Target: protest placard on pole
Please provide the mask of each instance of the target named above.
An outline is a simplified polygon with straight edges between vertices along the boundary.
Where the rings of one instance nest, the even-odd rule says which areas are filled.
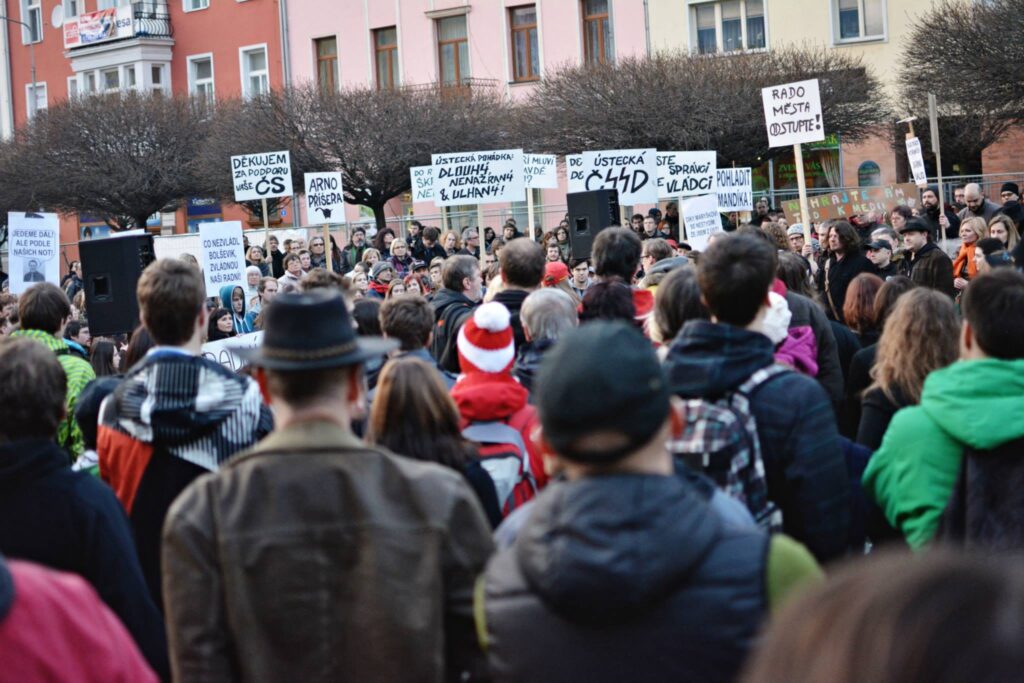
[[[919,208],[919,192],[913,183],[904,183],[886,186],[870,186],[827,193],[813,196],[808,199],[807,215],[802,213],[799,200],[785,200],[780,204],[789,223],[806,223],[803,217],[808,215],[810,223],[833,219],[841,219],[848,220],[852,217],[872,211],[889,213],[894,207],[902,205],[914,209]]]
[[[919,138],[907,136],[906,145],[909,163],[915,184],[919,187],[923,187],[927,186],[927,177],[921,144]]]
[[[713,193],[717,192],[717,154],[713,151],[695,151],[693,152],[658,152],[656,156],[658,171],[658,199],[671,199]]]
[[[747,211],[753,211],[752,186],[752,169],[748,167],[718,169],[716,174],[718,202],[720,211],[724,213]]]
[[[619,202],[622,207],[638,204],[656,204],[658,200],[658,181],[657,152],[654,148],[640,149],[610,150],[582,153],[583,192],[602,189],[616,189],[619,194]]]
[[[12,294],[21,294],[40,282],[48,282],[60,286],[59,241],[59,219],[56,213],[38,213],[8,212],[9,289]]]
[[[434,201],[436,207],[521,201],[525,187],[522,149],[432,154]]]
[[[241,222],[237,221],[200,224],[200,235],[204,276],[207,296],[219,296],[220,289],[227,285],[246,287],[244,247]]]
[[[231,156],[231,163],[235,201],[240,202],[292,196],[293,192],[290,159],[290,154],[287,150],[274,152]]]
[[[304,174],[305,192],[307,207],[307,218],[310,223],[337,224],[345,222],[345,209],[343,192],[342,177],[341,172],[317,172]]]
[[[686,229],[687,241],[694,250],[701,251],[707,249],[709,238],[713,235],[723,231],[719,209],[717,194],[709,194],[693,197],[684,201],[680,212],[683,223]]]
[[[433,180],[432,166],[416,166],[410,168],[410,178],[413,203],[434,201]]]
[[[576,154],[574,155],[566,155],[566,164],[567,186],[569,193],[581,192],[585,191],[585,179],[583,171],[583,154]]]
[[[524,154],[524,176],[527,189],[527,234],[535,241],[539,239],[539,228],[535,224],[535,213],[533,189],[556,189],[558,185],[556,155],[534,154]]]
[[[800,201],[803,215],[808,215],[806,182],[802,154],[802,143],[824,141],[825,134],[818,79],[807,80],[762,88],[762,98],[769,143],[769,147],[793,146]],[[811,243],[811,227],[808,220],[803,223],[805,242]]]
[[[940,143],[937,109],[937,101],[934,93],[928,93],[928,102],[931,142],[932,150],[936,156],[936,164],[938,191],[938,196],[940,211],[940,216],[944,216],[945,208]],[[944,252],[947,250],[947,238],[944,230],[942,230],[942,248]]]

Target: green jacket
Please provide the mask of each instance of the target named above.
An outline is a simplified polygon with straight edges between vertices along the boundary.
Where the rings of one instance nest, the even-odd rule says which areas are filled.
[[[896,413],[885,435],[880,449],[873,455],[863,476],[865,490],[880,506],[889,522],[902,533],[912,548],[921,548],[934,537],[958,476],[964,447],[987,450],[1024,436],[1024,422],[1016,418],[1024,388],[1024,360],[983,359],[959,361],[948,367],[931,373],[925,382],[920,405],[905,408]]]
[[[66,375],[67,381],[66,408],[68,413],[59,426],[57,442],[69,452],[74,460],[84,451],[83,436],[74,417],[74,413],[79,395],[86,385],[96,377],[92,366],[86,361],[72,354],[68,346],[63,340],[41,330],[18,330],[10,336],[20,336],[36,340],[44,344],[55,353]]]

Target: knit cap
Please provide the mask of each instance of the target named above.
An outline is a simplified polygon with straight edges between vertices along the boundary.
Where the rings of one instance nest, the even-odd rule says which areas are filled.
[[[511,325],[511,314],[505,306],[496,302],[489,302],[478,307],[460,330],[457,341],[457,346],[461,370],[466,374],[481,373],[501,374],[509,371],[515,358],[514,337]]]

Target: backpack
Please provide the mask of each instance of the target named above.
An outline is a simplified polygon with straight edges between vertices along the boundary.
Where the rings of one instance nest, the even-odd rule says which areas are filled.
[[[976,547],[991,551],[1024,550],[1024,439],[1017,439],[987,451],[965,448],[959,475],[941,520],[937,538],[949,542],[968,547]]]
[[[765,470],[756,423],[750,409],[750,396],[756,388],[770,379],[790,370],[779,364],[772,364],[755,372],[736,390],[713,401],[702,398],[684,400],[684,415],[685,425],[682,435],[670,442],[670,449],[675,456],[694,469],[709,477],[728,495],[744,504],[762,529],[771,532],[782,531],[782,511],[768,498]]]
[[[498,502],[504,517],[537,494],[537,483],[530,467],[530,460],[525,443],[519,431],[505,423],[496,421],[472,423],[461,432],[464,437],[477,444],[479,462],[494,481]]]
[[[436,321],[431,344],[431,354],[442,369],[456,374],[460,372],[457,345],[458,332],[465,321],[473,313],[473,308],[463,303],[452,303],[442,310]]]

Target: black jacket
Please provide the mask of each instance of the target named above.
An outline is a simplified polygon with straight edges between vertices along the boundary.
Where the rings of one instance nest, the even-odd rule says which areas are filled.
[[[76,573],[88,581],[125,626],[152,668],[164,681],[170,677],[163,619],[148,591],[137,557],[128,518],[113,492],[96,478],[83,472],[74,472],[68,467],[66,454],[52,441],[36,439],[9,442],[0,446],[0,552],[10,557],[28,560],[59,570]]]
[[[874,272],[874,266],[859,249],[848,254],[841,260],[837,260],[834,254],[830,254],[828,258],[819,270],[817,277],[818,288],[827,315],[830,319],[844,322],[842,311],[847,289],[854,278],[861,273],[868,272]]]
[[[889,399],[880,388],[875,388],[865,393],[862,402],[861,415],[856,438],[856,442],[874,451],[880,447],[885,433],[895,413],[899,410],[912,404],[898,387],[894,387],[892,391],[895,401]]]
[[[941,240],[941,227],[939,223],[939,209],[937,205],[933,210],[922,212],[918,218],[928,225],[932,231],[931,236],[933,241]],[[945,214],[949,222],[949,226],[946,231],[946,237],[949,239],[957,239],[959,236],[959,228],[962,220],[954,212],[946,210]]]
[[[529,402],[533,403],[533,385],[538,372],[543,356],[556,342],[549,339],[542,339],[529,342],[517,349],[515,362],[512,369],[513,376],[532,394]]]
[[[846,385],[846,397],[844,405],[844,418],[840,425],[840,431],[842,435],[852,439],[856,438],[861,418],[862,410],[863,393],[872,383],[870,372],[874,365],[877,352],[877,342],[867,345],[863,345],[853,356],[848,369]]]
[[[784,532],[804,543],[819,560],[829,560],[845,552],[850,517],[848,476],[839,443],[835,415],[827,395],[815,380],[795,372],[784,372],[760,385],[751,397],[751,411],[755,419],[765,467],[769,498],[783,511]],[[756,371],[775,362],[773,345],[767,336],[732,326],[702,321],[689,321],[671,345],[665,365],[673,392],[683,398],[717,398],[737,388]]]
[[[818,304],[810,299],[789,290],[785,297],[791,313],[789,329],[806,326],[811,328],[816,340],[818,372],[816,378],[828,394],[838,415],[843,399],[844,375],[841,369],[835,338],[828,320],[824,312]]]
[[[426,247],[420,242],[419,248],[413,250],[413,255],[416,259],[424,261],[428,267],[433,259],[439,257],[443,259],[447,258],[447,253],[439,243],[435,243],[432,247]]]
[[[944,293],[953,298],[956,291],[953,285],[953,271],[952,260],[933,242],[929,242],[915,254],[908,254],[904,257],[902,265],[905,275],[919,285],[931,288]]]
[[[511,315],[511,325],[514,335],[515,348],[518,350],[526,345],[526,339],[524,334],[520,317],[520,310],[524,301],[531,292],[515,289],[505,289],[496,294],[492,300],[505,306],[509,311]]]
[[[619,474],[553,484],[538,497],[513,546],[493,557],[484,575],[484,604],[489,635],[488,661],[495,681],[565,682],[662,681],[713,683],[734,680],[753,642],[767,605],[764,576],[769,540],[757,530],[729,527],[719,519],[693,486],[675,476]]]
[[[284,274],[283,260],[284,254],[279,250],[275,250],[271,252],[271,268],[272,276],[276,278],[281,278]]]
[[[435,323],[431,345],[431,354],[443,370],[459,374],[460,368],[456,343],[458,331],[478,304],[461,293],[443,287],[436,292],[431,302],[435,318]]]

